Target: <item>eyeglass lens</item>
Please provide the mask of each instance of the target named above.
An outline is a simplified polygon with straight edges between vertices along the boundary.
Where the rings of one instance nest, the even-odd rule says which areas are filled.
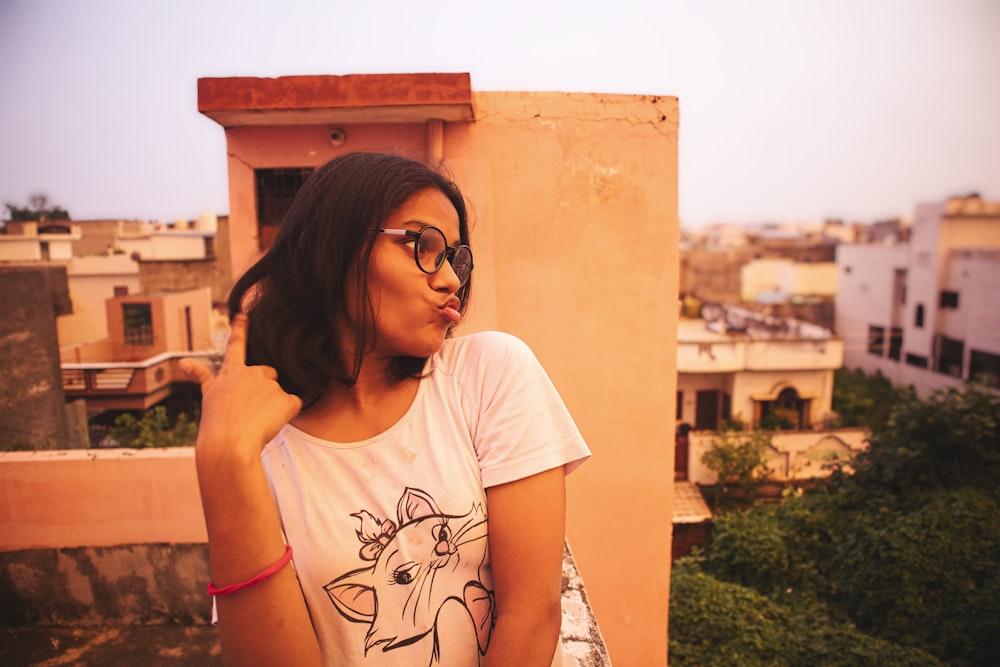
[[[462,285],[467,281],[471,272],[472,264],[471,250],[466,246],[462,245],[454,249],[449,247],[443,232],[435,227],[426,227],[418,234],[416,246],[417,261],[421,269],[428,273],[434,273],[442,266],[446,259],[450,261],[452,268]]]

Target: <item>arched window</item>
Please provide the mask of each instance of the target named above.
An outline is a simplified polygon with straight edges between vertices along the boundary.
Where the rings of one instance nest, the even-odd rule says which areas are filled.
[[[793,387],[785,387],[773,401],[760,401],[760,415],[758,425],[762,428],[772,430],[798,430],[807,428],[809,424],[809,399],[802,399]]]
[[[924,327],[924,308],[923,304],[916,304],[914,326],[920,328]]]

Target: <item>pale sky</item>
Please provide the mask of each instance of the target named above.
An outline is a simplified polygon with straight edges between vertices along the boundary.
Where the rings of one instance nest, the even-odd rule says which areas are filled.
[[[869,222],[888,217],[911,217],[915,204],[973,192],[1000,201],[1000,0],[505,0],[501,1],[303,0],[0,0],[0,202],[27,205],[30,194],[43,192],[77,219],[192,219],[204,210],[228,214],[224,130],[197,112],[196,82],[199,77],[435,72],[469,72],[474,91],[563,91],[677,96],[680,105],[679,176],[681,222],[690,229],[716,222],[818,221],[830,217]]]

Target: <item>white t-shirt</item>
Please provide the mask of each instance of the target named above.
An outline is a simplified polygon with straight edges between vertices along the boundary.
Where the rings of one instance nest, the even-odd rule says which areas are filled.
[[[529,347],[511,335],[488,331],[446,340],[439,352],[429,359],[412,405],[401,419],[383,433],[361,442],[338,443],[317,439],[289,424],[265,448],[261,457],[281,514],[285,536],[294,549],[294,564],[327,666],[477,665],[489,642],[494,620],[493,585],[487,542],[486,488],[562,466],[568,474],[591,454],[557,393]]]

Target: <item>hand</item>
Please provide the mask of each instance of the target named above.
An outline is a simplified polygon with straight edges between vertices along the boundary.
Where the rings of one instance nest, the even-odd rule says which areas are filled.
[[[286,423],[296,416],[301,409],[302,404],[299,398],[284,391],[277,382],[277,371],[271,366],[246,366],[247,315],[239,313],[234,318],[222,366],[217,377],[203,364],[187,358],[180,362],[180,369],[202,386],[202,416],[200,421],[197,448],[198,456],[230,455],[258,457],[264,445],[274,437]]]

